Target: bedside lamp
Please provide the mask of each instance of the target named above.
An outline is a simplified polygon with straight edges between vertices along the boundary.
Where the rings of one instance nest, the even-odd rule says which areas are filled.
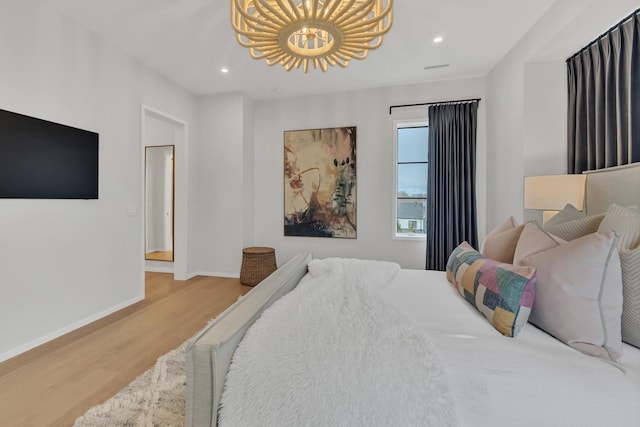
[[[563,209],[566,204],[570,204],[580,210],[583,210],[586,175],[580,174],[572,174],[568,175],[557,175],[535,176],[524,177],[524,208],[528,209],[543,210],[543,223],[547,222],[553,216]]]

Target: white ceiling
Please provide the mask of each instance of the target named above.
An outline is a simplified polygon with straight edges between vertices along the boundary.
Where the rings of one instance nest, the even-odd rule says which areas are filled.
[[[393,25],[380,48],[371,52],[364,61],[352,60],[348,68],[332,67],[325,73],[311,68],[307,75],[300,68],[287,72],[279,65],[268,67],[265,62],[251,59],[248,50],[237,43],[230,22],[230,0],[42,0],[45,4],[95,33],[179,85],[196,94],[243,91],[255,99],[311,94],[485,75],[533,25],[556,0],[395,0]],[[432,41],[436,35],[444,36],[444,42],[435,45]],[[448,67],[428,70],[424,67],[450,63]],[[219,70],[224,66],[231,71],[224,76]]]

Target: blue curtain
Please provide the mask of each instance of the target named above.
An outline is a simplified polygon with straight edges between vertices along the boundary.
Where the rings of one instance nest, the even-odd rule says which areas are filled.
[[[575,55],[567,60],[568,74],[568,173],[575,173],[631,163],[640,162],[640,19],[638,10]]]
[[[445,270],[447,261],[451,251],[464,241],[477,248],[477,223],[475,190],[476,174],[476,134],[478,101],[473,102],[433,105],[428,108],[429,126],[429,157],[427,214],[426,255],[426,270]]]

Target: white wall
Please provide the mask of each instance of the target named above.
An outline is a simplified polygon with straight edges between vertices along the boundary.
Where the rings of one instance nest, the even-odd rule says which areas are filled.
[[[487,106],[488,172],[487,224],[489,230],[511,214],[518,220],[541,219],[540,211],[523,211],[523,176],[549,174],[562,174],[567,172],[567,94],[566,59],[638,7],[637,0],[615,0],[604,2],[597,0],[558,0],[536,24],[493,69],[486,77]]]
[[[243,224],[242,247],[254,246],[255,232],[255,219],[256,215],[255,208],[255,160],[254,107],[253,101],[245,97],[243,101],[243,186],[242,190],[243,196]]]
[[[522,177],[528,174],[563,173],[566,162],[566,85],[563,71],[565,58],[637,7],[637,0],[558,0],[535,26],[484,79],[470,79],[257,102],[239,93],[205,96],[197,99],[76,25],[46,9],[46,2],[0,0],[0,108],[100,132],[100,199],[91,201],[31,200],[0,200],[0,325],[0,361],[143,297],[143,211],[141,141],[141,103],[191,124],[185,130],[188,143],[176,148],[176,253],[183,251],[180,278],[198,273],[238,276],[242,247],[253,245],[275,246],[279,264],[300,251],[312,250],[317,257],[346,256],[394,260],[409,268],[424,268],[425,242],[392,240],[393,170],[392,120],[388,113],[388,105],[481,97],[478,113],[478,212],[480,237],[509,214],[522,218]],[[357,125],[358,129],[358,240],[283,237],[283,134],[285,130]],[[126,217],[127,207],[136,207],[137,217]]]
[[[253,175],[252,166],[253,162],[251,128],[251,101],[242,93],[231,93],[199,97],[199,134],[195,166],[197,173],[197,196],[195,202],[197,231],[194,235],[196,264],[195,271],[199,274],[238,277],[242,258],[242,248],[253,241],[251,222],[253,218],[252,199],[252,185],[247,182]]]
[[[140,137],[140,107],[142,103],[167,111],[188,121],[195,121],[196,102],[194,97],[150,71],[120,51],[110,47],[90,33],[45,8],[29,1],[0,0],[0,91],[0,108],[93,131],[100,133],[99,200],[0,200],[0,353],[0,361],[143,298],[143,209]],[[137,215],[131,218],[125,214],[129,206],[136,207]]]
[[[483,79],[464,80],[348,92],[315,96],[255,102],[255,241],[257,245],[275,247],[279,265],[301,251],[312,250],[315,257],[343,256],[396,261],[406,268],[425,268],[425,241],[401,241],[392,239],[393,221],[393,122],[388,110],[390,105],[484,97]],[[357,126],[357,239],[284,237],[283,232],[283,132],[287,130],[334,127]],[[480,234],[484,236],[485,212],[486,138],[485,115],[485,102],[483,98],[478,109],[478,210]]]

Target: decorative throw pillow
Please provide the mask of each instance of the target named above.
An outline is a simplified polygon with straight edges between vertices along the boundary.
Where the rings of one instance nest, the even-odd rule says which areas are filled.
[[[640,247],[633,250],[620,250],[620,258],[622,269],[623,291],[622,330],[622,337],[623,341],[640,349]]]
[[[600,226],[601,231],[612,230],[618,238],[618,246],[621,264],[623,288],[622,333],[622,340],[630,344],[640,348],[640,214],[635,206],[627,208],[612,204],[609,208]]]
[[[564,208],[555,215],[545,223],[543,228],[554,226],[554,225],[581,218],[585,217],[587,215],[570,204],[566,204]]]
[[[528,256],[553,247],[557,246],[565,241],[544,231],[537,222],[531,222],[526,224],[519,238],[514,255],[513,264],[517,265],[521,265],[524,257]]]
[[[524,225],[518,225],[513,217],[509,217],[503,222],[486,235],[480,252],[487,257],[500,262],[508,263],[512,263],[516,246]]]
[[[618,244],[620,248],[627,249],[634,249],[640,246],[640,213],[636,206],[624,207],[612,203],[609,207],[604,218],[599,227],[598,231],[608,230],[612,230],[618,238]]]
[[[616,361],[622,352],[621,331],[622,287],[620,263],[614,234],[610,231],[605,233],[594,233],[531,255],[524,257],[522,264],[537,268],[536,298],[529,321],[570,346],[586,354]]]
[[[604,214],[592,215],[550,225],[545,223],[544,230],[567,241],[573,240],[598,231],[599,226],[605,215]]]
[[[604,214],[598,215],[587,216],[584,212],[580,211],[571,204],[567,204],[559,213],[554,216],[543,225],[543,230],[548,233],[555,235],[566,241],[569,241],[596,232],[600,223],[604,217]]]
[[[482,244],[481,251],[484,249],[484,245],[487,237],[510,230],[518,226],[518,224],[512,216],[510,216],[497,226],[493,229],[485,236],[485,240]]]
[[[515,337],[528,320],[534,300],[536,273],[535,268],[518,266],[498,262],[483,256],[466,242],[462,242],[451,254],[448,261],[446,274],[449,281],[457,286],[461,295],[481,312],[499,332],[508,337]]]

